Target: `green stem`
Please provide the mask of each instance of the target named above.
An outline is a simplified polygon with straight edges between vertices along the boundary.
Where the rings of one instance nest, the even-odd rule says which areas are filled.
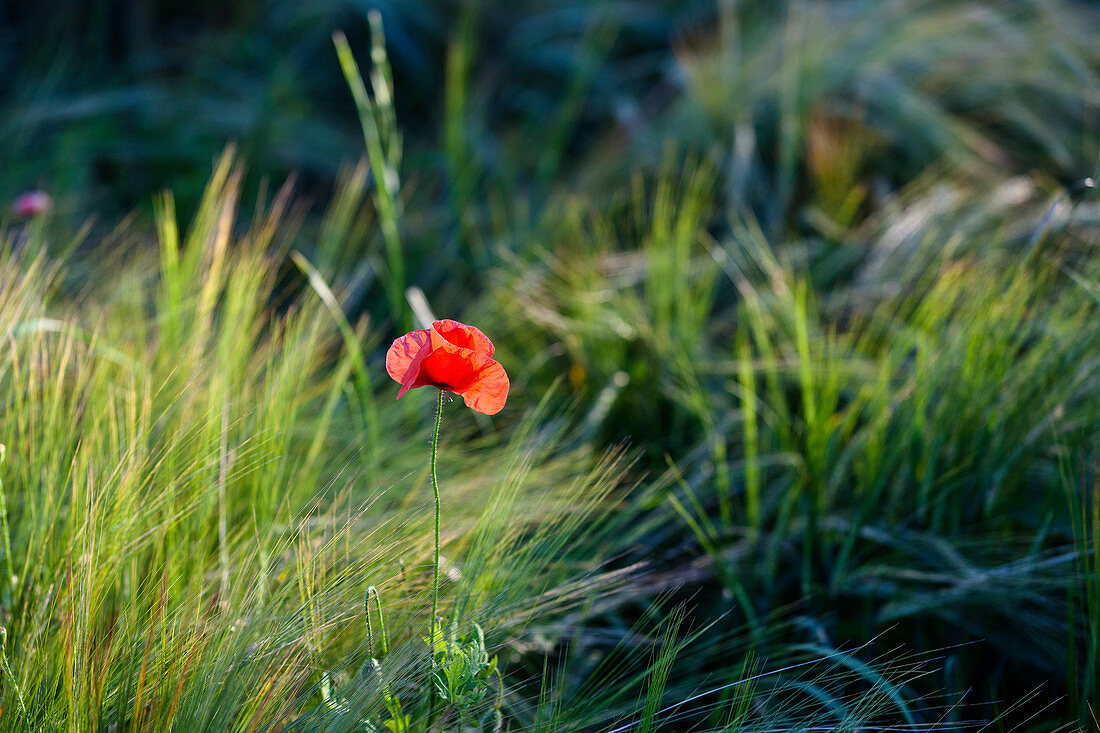
[[[440,562],[440,521],[441,505],[437,474],[437,456],[441,419],[445,395],[444,390],[439,390],[436,419],[431,452],[431,480],[434,493],[435,506],[434,523],[434,554],[432,592],[432,611],[430,621],[431,627],[429,637],[434,641],[434,631],[438,610],[439,566]]]
[[[29,720],[28,714],[20,687],[16,678],[7,660],[6,651],[6,640],[7,632],[4,627],[0,627],[0,663],[6,676],[10,681],[17,694],[17,698],[24,720]]]
[[[433,674],[435,670],[435,634],[438,611],[439,570],[440,544],[440,523],[441,505],[437,473],[437,458],[440,427],[445,395],[441,388],[438,395],[436,418],[433,436],[430,465],[435,504],[434,523],[434,554],[432,588],[432,608],[429,626],[429,649]],[[434,680],[429,680],[429,696],[428,725],[435,719],[436,707],[436,701],[434,691]]]
[[[16,578],[13,570],[6,502],[6,496],[2,479],[0,479],[0,529],[3,535],[4,551],[7,574],[3,584],[10,584],[13,603],[14,603]],[[0,444],[0,465],[4,462],[6,451],[6,447]]]

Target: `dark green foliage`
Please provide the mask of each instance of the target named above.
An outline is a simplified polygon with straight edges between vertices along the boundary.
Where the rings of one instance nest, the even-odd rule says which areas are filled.
[[[824,2],[296,2],[267,0],[190,8],[167,3],[61,3],[48,13],[12,8],[0,50],[0,130],[8,141],[0,197],[41,185],[60,202],[51,218],[9,223],[0,261],[0,384],[5,575],[1,587],[3,727],[234,730],[419,730],[435,699],[448,726],[477,730],[721,730],[1034,729],[1093,724],[1100,658],[1097,466],[1100,426],[1100,264],[1096,250],[1100,15],[1086,2]],[[507,411],[490,421],[454,411],[439,462],[444,494],[444,644],[430,652],[425,642],[429,535],[425,466],[430,399],[415,392],[396,404],[381,358],[392,338],[430,315],[457,317],[490,333],[513,382]],[[103,217],[84,238],[74,234],[93,211]],[[135,207],[138,216],[115,231],[104,227]]]

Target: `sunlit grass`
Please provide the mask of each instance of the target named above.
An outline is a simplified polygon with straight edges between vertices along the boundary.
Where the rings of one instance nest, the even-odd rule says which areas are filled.
[[[6,168],[0,192],[32,168],[58,187],[55,215],[7,224],[0,248],[0,424],[2,501],[0,728],[15,730],[402,730],[430,730],[433,663],[426,643],[432,579],[431,398],[413,393],[397,403],[382,360],[389,341],[427,316],[457,317],[490,333],[513,382],[507,410],[493,417],[448,410],[440,457],[444,644],[451,658],[482,670],[462,702],[446,705],[440,730],[659,731],[1053,729],[1093,721],[1100,650],[1095,462],[1100,426],[1096,172],[1098,71],[1093,9],[1063,2],[689,3],[674,9],[634,0],[602,6],[463,5],[454,15],[425,3],[379,4],[381,17],[356,5],[344,37],[318,21],[295,39],[293,59],[267,77],[247,58],[233,89],[207,90],[209,53],[155,84],[85,95],[47,86],[0,118],[14,139],[55,140],[48,161],[22,156]],[[178,162],[179,183],[115,229],[104,219],[85,227],[88,160]],[[153,110],[170,98],[182,112],[123,137],[105,110]],[[260,35],[297,28],[292,3],[270,2]],[[315,113],[302,90],[338,97],[346,120]],[[305,181],[274,189],[263,173],[299,166]],[[417,77],[424,39],[434,39],[440,68]],[[346,133],[355,111],[365,139],[362,159]],[[242,138],[210,168],[211,145]],[[49,126],[63,117],[73,125],[61,141]],[[333,191],[317,184],[344,160]]]

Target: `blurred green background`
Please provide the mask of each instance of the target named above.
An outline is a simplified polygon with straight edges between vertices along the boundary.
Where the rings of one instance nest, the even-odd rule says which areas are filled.
[[[875,172],[895,187],[943,157],[968,167],[991,166],[1003,175],[1037,170],[1065,183],[1092,172],[1089,43],[1094,11],[1086,4],[1035,2],[983,3],[885,2],[590,2],[280,2],[207,3],[133,2],[5,3],[0,20],[0,94],[5,151],[5,191],[47,185],[73,212],[92,206],[129,212],[165,186],[194,197],[226,140],[236,140],[254,172],[280,178],[295,172],[307,187],[330,187],[341,164],[358,157],[356,118],[332,48],[331,32],[342,29],[360,52],[367,48],[369,10],[381,12],[396,83],[398,116],[417,175],[425,177],[451,163],[445,124],[460,103],[464,150],[481,169],[504,169],[529,186],[531,174],[557,175],[616,162],[594,153],[595,142],[616,134],[633,147],[619,156],[637,171],[665,140],[693,147],[733,146],[740,126],[754,137],[738,175],[772,178],[741,197],[791,213],[791,201],[812,186],[799,149],[810,129],[839,119],[863,126],[864,166],[882,161]]]
[[[381,12],[398,93],[396,105],[414,169],[429,175],[443,167],[441,129],[446,116],[447,54],[463,53],[468,149],[484,164],[496,165],[525,148],[524,163],[536,152],[512,138],[546,130],[558,118],[566,161],[590,148],[595,137],[638,116],[643,99],[673,74],[671,48],[678,33],[704,24],[715,12],[707,3],[669,3],[351,2],[324,0],[320,2],[229,2],[225,3],[119,2],[5,3],[0,56],[3,134],[11,142],[5,158],[5,194],[22,186],[47,186],[63,198],[67,210],[108,207],[122,212],[148,205],[150,194],[169,186],[181,196],[196,196],[208,176],[212,160],[229,139],[236,141],[254,173],[280,179],[294,172],[307,190],[331,188],[340,165],[356,159],[362,146],[354,109],[332,47],[331,32],[341,29],[360,53],[367,49],[369,10]]]
[[[1100,8],[1072,0],[495,1],[226,0],[217,4],[63,0],[50,4],[7,2],[0,11],[0,203],[37,188],[55,197],[45,222],[59,251],[90,221],[64,278],[78,292],[119,237],[152,230],[154,196],[170,188],[184,220],[196,212],[216,159],[230,142],[246,167],[240,229],[289,177],[295,202],[282,246],[302,252],[330,282],[351,322],[370,322],[372,369],[388,341],[416,323],[409,287],[436,313],[478,324],[492,336],[513,379],[513,409],[533,409],[549,393],[573,445],[628,446],[634,459],[619,510],[630,526],[599,550],[611,565],[648,564],[637,596],[592,623],[621,630],[659,613],[652,601],[670,596],[765,660],[856,649],[844,663],[848,677],[799,683],[799,701],[845,721],[863,685],[886,690],[896,720],[937,730],[1088,727],[1098,687],[1100,604],[1096,458],[1100,439],[1100,209],[1092,183],[1100,158]],[[681,696],[743,670],[743,661],[700,652],[682,674]],[[342,30],[367,80],[369,103],[358,111],[332,40]],[[372,11],[380,14],[388,63],[372,62]],[[301,274],[282,261],[279,294],[305,291]],[[895,688],[882,681],[916,659],[924,666]]]

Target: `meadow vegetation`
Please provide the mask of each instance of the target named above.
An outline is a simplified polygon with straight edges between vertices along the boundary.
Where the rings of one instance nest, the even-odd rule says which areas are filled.
[[[1093,181],[1100,158],[1100,11],[1079,2],[766,2],[440,3],[310,4],[240,1],[219,10],[149,16],[141,4],[69,3],[54,17],[15,17],[0,62],[0,128],[10,142],[0,195],[38,184],[55,195],[54,211],[31,219],[6,218],[0,238],[0,729],[36,731],[683,731],[1094,730],[1100,683],[1100,201]],[[400,399],[383,363],[391,340],[435,317],[455,317],[489,334],[512,381],[507,407],[492,418],[446,403],[438,465],[443,507],[439,633],[430,632],[433,528],[428,462],[435,397],[419,389]]]

